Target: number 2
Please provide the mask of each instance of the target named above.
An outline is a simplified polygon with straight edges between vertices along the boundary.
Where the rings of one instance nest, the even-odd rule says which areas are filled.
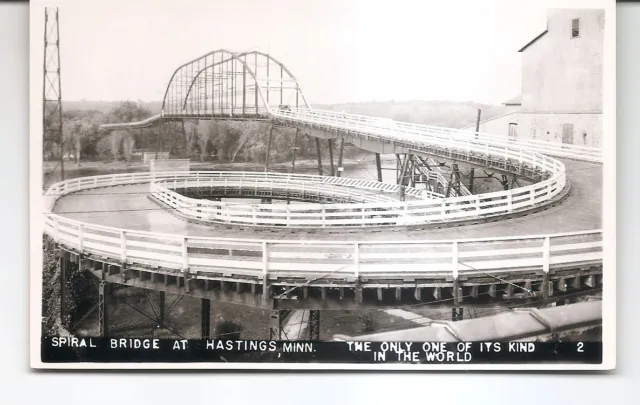
[[[577,352],[581,352],[580,353],[584,352],[583,347],[584,346],[583,342],[579,342],[578,345],[578,347]]]

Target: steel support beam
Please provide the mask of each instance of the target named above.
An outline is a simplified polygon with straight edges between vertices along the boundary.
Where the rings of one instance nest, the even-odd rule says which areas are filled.
[[[339,153],[338,158],[338,168],[337,177],[341,177],[343,170],[344,170],[343,165],[343,155],[344,141],[344,137],[341,137]]]
[[[309,322],[308,326],[309,334],[309,340],[320,340],[320,310],[309,310]]]
[[[315,138],[316,147],[317,155],[317,162],[319,175],[321,176],[323,175],[322,162],[320,140],[319,138]]]
[[[101,280],[99,284],[98,311],[99,309],[99,337],[108,337],[108,315],[107,298],[109,285],[105,280]]]
[[[471,167],[469,176],[470,176],[468,189],[470,193],[473,193],[474,180],[475,174],[475,168],[472,168]]]
[[[211,300],[206,298],[201,298],[201,336],[203,339],[207,339],[211,337],[211,330],[210,326],[211,314]]]
[[[333,154],[332,145],[333,141],[330,137],[327,141],[328,143],[328,148],[330,164],[331,172],[331,176],[335,176],[335,171],[333,158]]]
[[[382,175],[382,171],[380,154],[378,153],[375,154],[376,161],[377,177],[379,182],[382,182],[383,180]]]

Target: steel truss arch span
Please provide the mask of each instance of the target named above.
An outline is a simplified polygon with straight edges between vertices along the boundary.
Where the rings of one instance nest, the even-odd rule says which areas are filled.
[[[285,65],[268,54],[257,51],[237,53],[222,49],[205,54],[182,65],[175,70],[166,88],[162,106],[162,118],[169,118],[173,116],[199,118],[213,117],[222,118],[268,118],[274,106],[287,105],[294,108],[301,107],[310,107],[295,77]]]

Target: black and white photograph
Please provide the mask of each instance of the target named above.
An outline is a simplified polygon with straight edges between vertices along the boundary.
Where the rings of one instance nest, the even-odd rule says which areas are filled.
[[[369,370],[609,370],[616,367],[615,170],[615,1],[468,1],[457,2],[328,0],[320,2],[287,0],[119,1],[35,0],[30,3],[30,56],[31,366],[35,368],[118,368]]]

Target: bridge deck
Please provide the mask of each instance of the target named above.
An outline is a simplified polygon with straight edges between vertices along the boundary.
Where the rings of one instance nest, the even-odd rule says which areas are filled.
[[[277,240],[281,239],[346,240],[364,240],[369,241],[382,240],[453,239],[532,235],[578,231],[602,228],[602,165],[561,159],[567,168],[567,176],[571,184],[571,193],[560,205],[541,212],[530,214],[524,217],[482,224],[436,229],[410,229],[373,231],[352,229],[346,230],[339,229],[310,231],[241,229],[224,226],[209,226],[187,223],[159,207],[147,198],[149,184],[121,186],[90,190],[65,196],[59,199],[53,211],[70,218],[92,223],[129,229],[180,235]]]

